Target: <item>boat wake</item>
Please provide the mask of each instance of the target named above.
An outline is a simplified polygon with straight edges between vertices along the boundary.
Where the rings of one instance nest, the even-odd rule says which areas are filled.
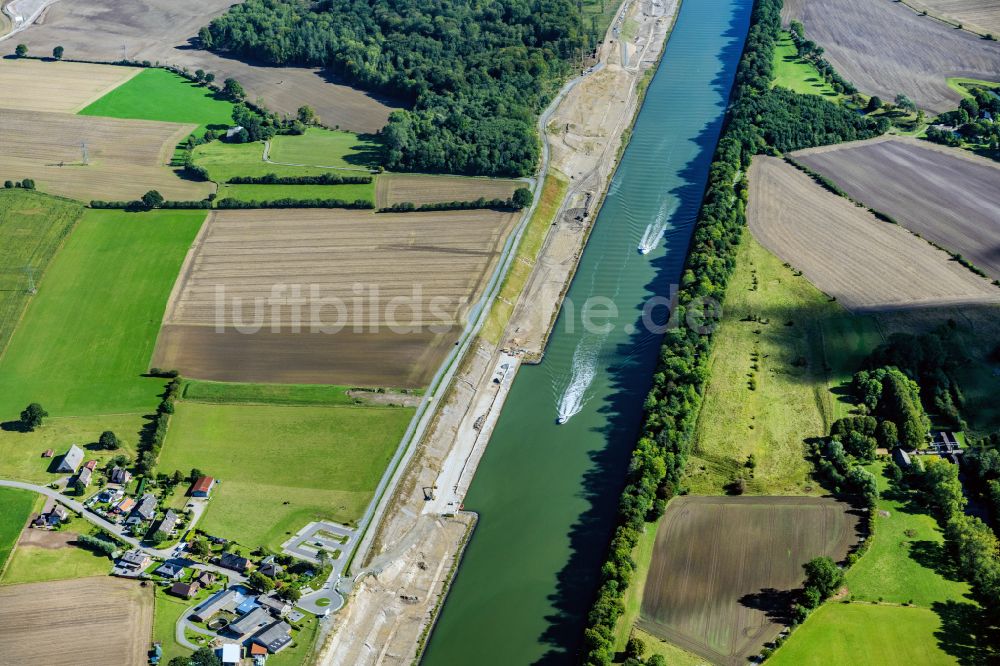
[[[667,222],[676,210],[679,204],[676,201],[668,214],[666,200],[662,205],[654,221],[647,226],[637,248],[639,253],[643,255],[647,254],[657,248],[664,237],[667,227]]]
[[[563,424],[582,410],[587,401],[586,394],[596,375],[599,358],[600,344],[588,343],[588,339],[582,339],[573,354],[571,375],[568,383],[562,391],[557,408],[557,424]]]

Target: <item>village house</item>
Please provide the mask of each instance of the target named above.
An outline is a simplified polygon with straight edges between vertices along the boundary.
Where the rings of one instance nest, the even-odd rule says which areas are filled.
[[[291,633],[291,626],[282,621],[278,621],[252,639],[254,643],[261,645],[273,654],[279,652],[290,644],[292,640]]]
[[[118,513],[124,514],[128,513],[135,507],[136,503],[134,499],[129,497],[125,497],[115,506],[114,511]]]
[[[92,478],[92,470],[84,466],[80,471],[77,476],[77,481],[85,487],[89,486],[91,482]]]
[[[123,554],[116,563],[115,574],[123,576],[137,576],[145,570],[153,560],[142,551],[138,549],[133,549]]]
[[[83,450],[78,445],[72,445],[60,462],[55,471],[62,472],[75,473],[82,463],[84,456]]]
[[[291,609],[291,605],[285,601],[273,595],[262,595],[257,598],[258,604],[269,611],[277,617],[281,617],[288,613]]]
[[[114,467],[111,472],[110,477],[111,483],[125,485],[129,483],[132,477],[131,473],[121,467]]]
[[[200,587],[199,583],[196,581],[188,583],[180,582],[175,582],[168,590],[168,594],[185,599],[189,599],[196,594]]]
[[[147,493],[141,497],[133,512],[133,514],[138,516],[144,521],[150,521],[156,516],[157,501],[154,495]]]
[[[210,587],[215,583],[217,579],[216,575],[212,572],[208,571],[204,571],[198,576],[197,581],[201,586],[205,588]]]
[[[173,561],[167,561],[156,569],[154,573],[159,576],[173,580],[175,580],[180,577],[184,569],[183,565]]]
[[[169,536],[176,527],[179,517],[173,510],[168,509],[157,527],[157,531],[160,531]]]
[[[245,573],[250,567],[250,562],[248,559],[232,553],[225,553],[220,557],[219,562],[220,566],[242,573]]]
[[[92,472],[96,469],[98,462],[97,460],[90,460],[85,463],[84,468],[89,470]]]
[[[49,497],[44,505],[41,513],[32,521],[32,525],[36,527],[55,527],[69,519],[69,513],[67,509],[50,498]]]

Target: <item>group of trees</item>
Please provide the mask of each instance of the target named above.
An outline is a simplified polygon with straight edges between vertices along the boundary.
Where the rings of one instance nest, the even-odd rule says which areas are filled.
[[[4,189],[13,189],[18,188],[32,190],[36,189],[36,185],[34,180],[30,178],[26,178],[19,181],[6,180],[4,183]]]
[[[82,534],[76,537],[76,543],[80,546],[101,554],[105,555],[110,558],[119,547],[116,543],[108,539]]]
[[[413,108],[392,113],[383,134],[386,146],[386,166],[391,169],[516,176],[532,174],[540,151],[533,121],[541,108],[589,44],[590,37],[572,0],[541,0],[470,3],[457,0],[322,0],[313,4],[287,0],[249,0],[234,7],[199,32],[202,47],[281,65],[322,66],[364,88],[411,101]]]
[[[168,428],[170,415],[174,413],[175,403],[180,391],[181,382],[179,377],[174,377],[166,386],[161,401],[153,418],[143,429],[140,439],[139,450],[136,468],[138,473],[147,476],[151,475],[155,468],[162,445]]]
[[[936,119],[936,123],[955,128],[955,132],[931,127],[927,133],[928,139],[948,145],[960,146],[963,140],[977,144],[981,144],[993,151],[1000,151],[1000,113],[1000,98],[990,91],[980,88],[972,88],[970,92],[972,96],[963,99],[957,109],[940,114]]]
[[[208,198],[201,200],[187,201],[181,200],[177,201],[167,200],[156,190],[150,190],[137,200],[125,201],[115,201],[91,200],[90,207],[97,209],[121,209],[133,212],[144,212],[156,209],[206,209],[212,207],[212,203],[215,198],[215,194],[210,194]]]
[[[26,44],[20,43],[15,46],[15,56],[19,58],[27,57],[29,50]],[[59,45],[53,48],[52,55],[53,59],[60,60],[63,58],[65,50],[63,46]]]
[[[835,91],[847,95],[855,95],[858,91],[854,85],[842,77],[830,63],[823,57],[824,49],[814,42],[806,38],[804,26],[801,22],[793,20],[790,24],[790,36],[797,50],[799,57],[812,64]]]
[[[446,210],[481,209],[508,209],[519,210],[530,205],[532,201],[532,194],[528,188],[522,187],[515,190],[509,199],[488,199],[481,197],[475,200],[427,203],[418,206],[410,202],[399,202],[383,208],[379,212],[441,211]]]
[[[21,425],[26,431],[30,432],[41,426],[44,418],[48,416],[48,412],[38,403],[34,402],[28,405],[20,414],[20,421]]]
[[[324,173],[319,175],[299,176],[279,176],[274,173],[269,173],[263,176],[238,176],[230,178],[226,183],[231,184],[258,184],[291,185],[327,185],[350,184],[369,184],[373,181],[371,176],[347,176],[330,173]]]

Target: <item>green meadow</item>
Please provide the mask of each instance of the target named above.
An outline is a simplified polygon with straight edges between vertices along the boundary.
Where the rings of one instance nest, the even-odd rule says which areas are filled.
[[[36,286],[41,283],[49,262],[83,211],[83,207],[75,202],[22,189],[0,189],[0,265],[4,270],[0,271],[0,358],[31,296],[29,281],[33,279]]]
[[[322,167],[345,168],[369,168],[378,165],[381,147],[375,140],[345,131],[334,131],[313,127],[309,127],[304,135],[283,135],[274,137],[271,142],[270,157],[271,161]]]
[[[199,85],[167,70],[159,68],[147,68],[139,74],[78,112],[83,115],[197,124],[202,127],[212,127],[219,128],[231,126],[233,103],[221,97],[208,87]]]
[[[35,507],[37,498],[35,494],[25,491],[0,486],[0,505],[3,509],[0,513],[0,573],[4,572],[14,546],[18,540],[21,532]]]
[[[125,413],[148,414],[156,407],[164,380],[145,377],[166,303],[181,264],[206,215],[205,211],[154,211],[140,214],[121,211],[87,210],[50,266],[36,296],[32,300],[0,363],[0,420],[15,419],[28,402],[40,402],[52,416],[81,416]]]
[[[230,538],[248,546],[262,545],[275,549],[306,523],[322,518],[347,523],[359,520],[415,410],[407,408],[345,406],[300,406],[244,404],[213,404],[182,401],[177,404],[160,458],[159,470],[169,473],[176,469],[186,472],[194,467],[220,480],[199,527],[214,535]]]
[[[799,58],[797,50],[788,32],[782,31],[774,52],[774,77],[772,85],[789,89],[797,93],[819,95],[832,98],[836,98],[840,96],[823,78],[813,65]]]

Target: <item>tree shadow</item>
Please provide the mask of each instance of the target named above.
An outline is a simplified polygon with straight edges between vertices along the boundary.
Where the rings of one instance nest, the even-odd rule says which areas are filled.
[[[990,627],[985,620],[982,609],[971,603],[952,601],[933,603],[931,608],[941,619],[941,629],[935,632],[939,647],[948,654],[956,658],[961,666],[978,666],[1000,663],[1000,655],[997,650],[999,636],[995,627]]]
[[[950,557],[944,544],[926,540],[918,540],[910,543],[910,557],[922,566],[932,570],[948,580],[959,582],[966,580],[961,574],[954,558]]]
[[[26,424],[19,420],[11,420],[0,423],[0,430],[7,432],[14,432],[25,433],[30,432]]]
[[[764,612],[770,621],[787,626],[792,622],[791,610],[801,591],[797,590],[780,590],[773,588],[763,588],[759,592],[743,595],[738,602],[745,607]]]

